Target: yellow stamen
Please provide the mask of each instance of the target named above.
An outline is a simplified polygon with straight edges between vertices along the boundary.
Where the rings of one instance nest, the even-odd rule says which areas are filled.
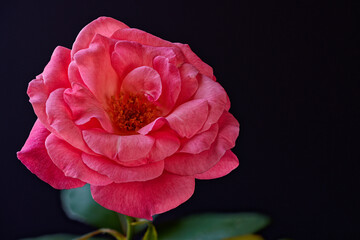
[[[157,108],[153,103],[149,102],[145,96],[132,94],[127,94],[121,93],[118,97],[112,96],[108,104],[108,108],[107,112],[114,126],[120,134],[129,134],[134,133],[141,128],[156,119],[160,114],[159,110]]]

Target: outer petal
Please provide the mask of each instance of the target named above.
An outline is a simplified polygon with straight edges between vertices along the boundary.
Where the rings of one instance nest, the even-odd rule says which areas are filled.
[[[112,180],[107,177],[96,172],[86,166],[82,161],[81,156],[81,152],[57,137],[53,134],[50,134],[45,141],[45,145],[47,149],[49,155],[54,164],[60,169],[64,172],[65,176],[76,178],[93,185],[100,186],[107,185],[113,182]]]
[[[189,139],[185,139],[183,142],[182,147],[179,152],[186,153],[197,154],[206,150],[210,149],[210,148],[212,144],[215,140],[217,136],[218,132],[219,129],[218,124],[214,124],[210,129],[206,131],[196,135]]]
[[[228,99],[227,95],[225,91],[219,83],[215,82],[204,75],[200,75],[199,82],[199,87],[197,91],[193,97],[195,99],[207,99],[210,108],[209,111],[209,115],[203,127],[202,131],[205,131],[210,128],[211,125],[217,122],[225,109],[227,105],[227,101]]]
[[[117,39],[120,40],[125,40],[130,41],[137,42],[141,44],[146,45],[158,47],[174,47],[174,44],[168,41],[162,39],[146,32],[138,29],[132,28],[129,28],[125,29],[121,29],[115,32],[114,33],[111,38]]]
[[[92,150],[96,153],[100,154],[116,161],[123,162],[130,162],[138,159],[145,158],[153,146],[154,142],[154,138],[149,136],[139,135],[118,135],[107,133],[103,131],[93,129],[95,130],[84,130],[83,132],[84,140]]]
[[[73,45],[71,54],[73,57],[75,53],[82,49],[84,49],[88,47],[93,38],[96,34],[100,34],[106,37],[110,37],[114,32],[120,29],[127,28],[129,27],[123,23],[112,18],[106,17],[99,17],[99,18],[93,21],[87,25],[81,30],[76,39]]]
[[[136,182],[117,184],[112,184],[102,187],[91,186],[92,195],[95,201],[106,208],[130,216],[140,218],[144,218],[152,220],[152,215],[163,213],[176,207],[190,198],[194,192],[195,182],[193,177],[180,176],[164,172],[160,177],[149,181],[141,182]]]
[[[17,154],[17,156],[20,160],[32,173],[36,175],[42,180],[46,182],[56,189],[67,189],[80,187],[86,184],[85,183],[77,179],[65,176],[61,170],[56,167],[48,155],[47,151],[45,147],[45,140],[50,133],[43,125],[38,119],[34,125],[26,142],[22,149]]]
[[[157,47],[162,49],[166,49],[170,50],[176,54],[170,58],[172,60],[170,60],[174,65],[179,66],[185,61],[185,57],[181,50],[175,44],[168,41],[162,39],[144,31],[138,29],[130,28],[124,28],[126,29],[121,29],[117,31],[113,34],[111,38],[121,40],[136,42],[142,45]]]
[[[100,102],[105,106],[107,104],[107,100],[112,96],[118,95],[119,87],[119,78],[117,74],[113,68],[111,64],[111,53],[113,46],[111,46],[115,43],[111,40],[100,35],[96,35],[94,39],[88,48],[80,51],[75,54],[74,58],[79,70],[82,79],[86,85]]]
[[[58,46],[54,51],[51,58],[49,62],[44,69],[43,73],[29,83],[28,90],[27,92],[30,98],[30,101],[33,107],[36,114],[42,123],[50,130],[52,130],[49,124],[47,119],[45,107],[47,99],[50,93],[56,89],[61,88],[65,88],[70,87],[70,83],[68,78],[67,71],[69,64],[71,60],[70,54],[70,50],[64,47]]]
[[[162,161],[157,162],[153,163],[149,163],[141,166],[129,167],[123,166],[119,164],[104,157],[90,155],[83,153],[82,158],[85,164],[92,169],[102,174],[107,176],[115,182],[117,183],[121,183],[139,181],[145,181],[153,179],[160,176],[164,169],[164,162]]]
[[[74,83],[78,83],[85,86],[85,84],[82,79],[77,65],[75,61],[72,61],[69,66],[68,71],[69,82],[72,84]]]
[[[63,98],[63,94],[65,89],[57,89],[51,93],[46,103],[46,112],[48,117],[48,121],[51,127],[55,130],[57,135],[61,136],[64,140],[73,146],[81,150],[86,152],[91,153],[91,151],[86,145],[83,140],[82,135],[80,130],[74,123],[71,114],[70,110],[66,104]]]
[[[142,66],[132,70],[129,74],[127,74],[122,83],[121,88],[124,91],[135,93],[140,93],[146,95],[150,101],[156,101],[160,96],[162,91],[162,87],[160,75],[152,68],[146,66]]]
[[[177,100],[178,104],[180,104],[186,101],[191,97],[192,97],[198,88],[198,79],[197,81],[198,70],[190,64],[186,63],[185,62],[179,69],[181,77],[181,90],[179,96]]]
[[[65,88],[70,87],[70,85],[68,77],[68,67],[71,61],[70,50],[66,48],[59,46],[54,50],[51,59],[47,65],[46,66],[42,74],[44,81],[45,85],[46,85],[49,92],[59,88]]]
[[[149,135],[155,138],[155,142],[152,149],[149,154],[149,159],[152,161],[157,161],[162,160],[167,157],[172,155],[179,149],[180,145],[180,141],[176,135],[172,130],[167,127],[168,128],[164,128],[159,131],[157,131],[153,132]]]
[[[94,95],[86,88],[77,83],[74,83],[72,88],[64,90],[64,99],[67,104],[71,110],[76,124],[79,125],[85,124],[91,120],[91,118],[95,118],[99,120],[103,129],[109,132],[113,132],[113,128],[110,120],[102,105],[98,102]]]
[[[44,83],[44,80],[42,79],[42,75],[40,75],[39,78],[33,80],[29,83],[27,93],[30,98],[30,100],[29,100],[33,107],[34,111],[38,118],[44,125],[44,126],[50,130],[52,129],[49,124],[48,121],[46,111],[46,102],[49,95],[48,91]]]
[[[200,59],[191,49],[188,44],[175,43],[182,51],[189,63],[193,65],[199,70],[201,74],[203,74],[212,79],[215,80],[215,78],[213,74],[213,69],[207,64]]]
[[[196,134],[202,127],[207,118],[208,114],[208,104],[206,100],[202,99],[195,100],[189,101],[183,104],[178,107],[168,116],[165,118],[168,120],[170,127],[178,133],[182,137],[190,138]]]
[[[232,150],[228,150],[216,165],[214,166],[209,170],[203,173],[195,175],[195,178],[200,179],[210,179],[219,178],[224,176],[228,174],[233,170],[238,167],[239,163],[239,162],[235,154],[230,151]]]
[[[219,125],[219,133],[217,138],[209,150],[202,152],[198,154],[178,153],[171,156],[165,159],[165,170],[176,174],[183,175],[192,175],[199,174],[205,172],[214,166],[221,158],[225,153],[228,150],[235,146],[235,142],[237,137],[239,133],[239,124],[235,118],[228,112],[224,112],[218,123]]]

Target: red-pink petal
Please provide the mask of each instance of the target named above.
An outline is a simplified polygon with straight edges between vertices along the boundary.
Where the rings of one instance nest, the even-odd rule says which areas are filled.
[[[83,132],[84,140],[88,145],[94,152],[102,155],[114,160],[121,162],[128,162],[146,157],[150,151],[153,145],[155,140],[151,136],[137,135],[118,135],[107,133],[101,130],[92,129],[94,130],[84,130]]]
[[[57,89],[51,93],[46,103],[46,113],[48,117],[48,121],[51,127],[56,131],[55,133],[63,138],[67,142],[74,147],[91,154],[91,151],[86,145],[83,140],[81,132],[79,128],[75,124],[72,119],[71,112],[64,100],[63,95],[65,89]]]
[[[174,44],[141,30],[133,28],[127,28],[125,29],[121,29],[115,32],[114,33],[111,37],[112,38],[120,40],[125,40],[130,41],[137,42],[141,44],[146,45],[158,47],[174,47]]]
[[[159,117],[153,121],[137,131],[139,133],[143,135],[145,135],[152,131],[155,131],[159,129],[166,124],[168,124],[167,119],[163,117]]]
[[[155,49],[162,52],[162,54],[155,54],[157,55],[161,55],[169,58],[170,62],[179,67],[185,61],[185,57],[180,48],[179,48],[174,44],[155,36],[151,34],[138,29],[130,28],[125,29],[121,29],[117,31],[113,34],[111,38],[139,43],[140,44],[147,48],[150,46],[157,48],[148,48],[151,49]],[[148,52],[148,56],[150,52],[155,51],[153,50]],[[169,51],[172,53],[169,55]],[[167,52],[167,54],[163,53]]]
[[[142,66],[132,70],[131,72],[127,74],[122,83],[121,87],[122,91],[133,93],[139,93],[147,96],[150,101],[155,101],[159,98],[162,91],[162,87],[160,75],[152,68],[146,66]]]
[[[199,86],[197,91],[193,97],[193,99],[207,99],[209,106],[209,114],[207,119],[201,131],[205,131],[210,128],[212,124],[216,123],[222,114],[226,107],[228,98],[225,91],[220,84],[214,81],[203,75],[200,75],[199,82]]]
[[[196,100],[192,100],[185,103],[179,106],[168,116],[165,118],[168,120],[170,127],[178,133],[182,137],[190,138],[196,134],[203,126],[207,118],[208,114],[208,104],[206,100],[202,99],[198,99]]]
[[[195,175],[195,178],[200,179],[210,179],[219,178],[224,176],[228,174],[233,170],[238,167],[239,163],[239,162],[235,154],[230,150],[229,149],[215,166],[214,166],[209,170],[203,173]]]
[[[204,151],[198,154],[180,153],[175,154],[165,159],[165,170],[166,170],[175,174],[184,175],[190,175],[199,174],[209,170],[211,168],[218,162],[225,153],[228,150],[235,146],[235,141],[238,136],[239,132],[239,124],[235,118],[228,112],[224,112],[218,122],[219,126],[219,130],[218,137],[212,145],[209,150]]]
[[[155,138],[155,142],[152,149],[149,154],[149,159],[152,161],[157,161],[162,160],[167,157],[172,155],[179,149],[180,145],[180,141],[176,135],[172,130],[168,128],[166,129],[161,129],[161,131],[156,131],[151,133],[150,136],[154,137]]]
[[[87,25],[81,30],[76,39],[73,45],[71,54],[72,56],[80,50],[83,49],[88,48],[92,40],[96,34],[100,34],[106,37],[110,37],[114,32],[120,29],[127,28],[129,27],[123,23],[112,18],[106,17],[99,17],[99,18],[93,21]]]
[[[49,156],[45,147],[45,140],[50,133],[43,125],[38,119],[34,125],[27,140],[24,145],[22,149],[17,154],[17,156],[20,160],[32,173],[36,175],[42,180],[49,184],[53,187],[57,189],[67,189],[80,187],[86,184],[85,183],[77,179],[65,176],[63,172],[55,166]]]
[[[113,43],[111,39],[106,38],[100,35],[96,35],[94,39],[88,48],[80,51],[75,54],[74,57],[76,63],[83,81],[95,96],[103,105],[107,105],[107,100],[114,96],[118,94],[120,88],[118,75],[113,68],[111,64],[111,51]]]
[[[179,47],[182,51],[189,63],[193,65],[199,70],[201,74],[203,74],[212,79],[215,80],[215,78],[213,74],[213,70],[212,67],[211,67],[200,59],[191,49],[188,44],[175,43],[175,45]]]
[[[193,177],[181,176],[164,172],[160,177],[149,181],[125,183],[117,184],[115,183],[102,187],[91,186],[92,195],[95,201],[106,208],[130,216],[140,218],[144,218],[152,220],[152,215],[159,214],[170,210],[178,206],[190,198],[194,192],[195,182]]]
[[[104,157],[90,155],[83,153],[82,158],[85,164],[92,169],[102,174],[107,176],[115,182],[117,183],[121,183],[137,181],[147,181],[158,177],[162,174],[164,167],[164,162],[160,161],[139,166],[129,167],[121,165]]]
[[[240,127],[239,123],[232,114],[226,111],[224,111],[220,118],[218,122],[219,126],[219,137],[222,141],[224,146],[229,149],[235,146],[235,144],[236,140],[239,135],[239,127]]]
[[[96,118],[100,123],[104,130],[108,132],[113,132],[112,124],[108,116],[103,107],[97,100],[93,94],[86,88],[77,83],[74,83],[71,89],[66,89],[64,92],[64,99],[67,104],[71,110],[74,121],[77,125],[81,125],[89,122],[92,118]]]
[[[175,65],[169,62],[169,59],[162,56],[156,56],[153,61],[153,65],[154,69],[158,72],[161,77],[162,85],[162,93],[160,97],[156,102],[159,103],[164,115],[166,115],[173,107],[179,95],[181,88],[181,79],[179,71]]]
[[[69,66],[68,69],[68,75],[69,81],[71,84],[78,83],[82,85],[86,85],[85,84],[82,79],[77,65],[75,61],[72,61]]]
[[[210,148],[212,144],[215,140],[217,136],[219,127],[218,128],[218,124],[214,124],[210,129],[206,131],[196,135],[189,139],[185,139],[183,142],[182,147],[179,151],[179,152],[186,153],[197,154],[203,151],[210,149]]]
[[[129,72],[138,67],[145,66],[153,67],[153,59],[157,56],[161,56],[167,59],[172,64],[176,66],[178,61],[176,53],[174,48],[162,47],[154,47],[146,45],[141,45],[140,43],[128,41],[119,41],[115,44],[114,51],[112,54],[112,64],[117,73],[121,79],[125,77]]]
[[[120,79],[123,79],[129,72],[135,68],[142,66],[151,66],[152,59],[148,56],[144,54],[143,46],[138,43],[134,42],[120,41],[115,44],[114,51],[111,56],[112,64]]]
[[[58,168],[64,172],[65,176],[75,178],[90,184],[98,186],[102,186],[107,185],[113,182],[112,180],[105,176],[100,174],[86,166],[82,161],[81,154],[82,152],[74,148],[70,145],[64,141],[60,139],[53,134],[50,134],[47,138],[45,142],[46,149],[50,157],[53,162]]]
[[[181,77],[181,90],[179,96],[176,103],[180,104],[186,101],[191,97],[192,97],[198,88],[198,79],[197,81],[198,70],[190,64],[186,63],[179,68],[179,69]]]
[[[33,80],[29,83],[27,93],[30,99],[31,100],[29,100],[33,107],[34,111],[38,118],[44,125],[44,126],[50,130],[52,129],[49,124],[48,121],[46,111],[46,102],[49,94],[47,89],[42,78],[42,75],[40,75],[39,78]]]
[[[65,88],[70,87],[70,83],[68,77],[67,71],[70,63],[71,62],[70,49],[65,48],[60,46],[58,46],[54,51],[51,57],[51,59],[44,69],[43,73],[42,74],[44,80],[44,84],[47,86],[48,92],[50,92],[56,89],[61,88]]]

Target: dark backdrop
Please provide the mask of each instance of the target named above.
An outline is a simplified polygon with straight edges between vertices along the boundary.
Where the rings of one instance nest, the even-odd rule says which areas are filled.
[[[240,166],[228,176],[215,180],[197,182],[195,193],[191,199],[179,207],[158,217],[160,221],[196,212],[215,211],[257,211],[272,216],[272,225],[262,232],[269,240],[287,236],[296,239],[359,239],[358,218],[355,214],[359,204],[354,194],[359,190],[358,178],[359,170],[358,134],[359,106],[356,100],[359,94],[359,68],[354,59],[359,57],[359,48],[355,48],[358,35],[356,22],[358,6],[349,4],[290,1],[279,2],[267,1],[185,1],[14,1],[1,3],[0,15],[1,79],[1,158],[0,163],[1,203],[0,233],[1,239],[12,239],[58,232],[85,233],[91,229],[66,218],[60,207],[59,193],[27,170],[16,158],[16,151],[20,150],[36,118],[26,96],[27,83],[41,72],[48,61],[54,48],[59,45],[70,48],[77,34],[86,24],[100,16],[109,16],[173,42],[188,43],[201,58],[213,67],[218,80],[227,91],[232,102],[231,111],[241,124],[241,132],[234,150],[240,161]]]

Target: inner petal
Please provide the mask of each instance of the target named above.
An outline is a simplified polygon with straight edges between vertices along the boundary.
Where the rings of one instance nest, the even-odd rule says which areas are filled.
[[[124,135],[136,134],[137,130],[152,122],[161,115],[161,113],[157,106],[148,100],[148,98],[142,94],[137,94],[125,92],[121,92],[118,96],[114,96],[109,100],[107,112],[112,122],[113,126],[119,134]]]

